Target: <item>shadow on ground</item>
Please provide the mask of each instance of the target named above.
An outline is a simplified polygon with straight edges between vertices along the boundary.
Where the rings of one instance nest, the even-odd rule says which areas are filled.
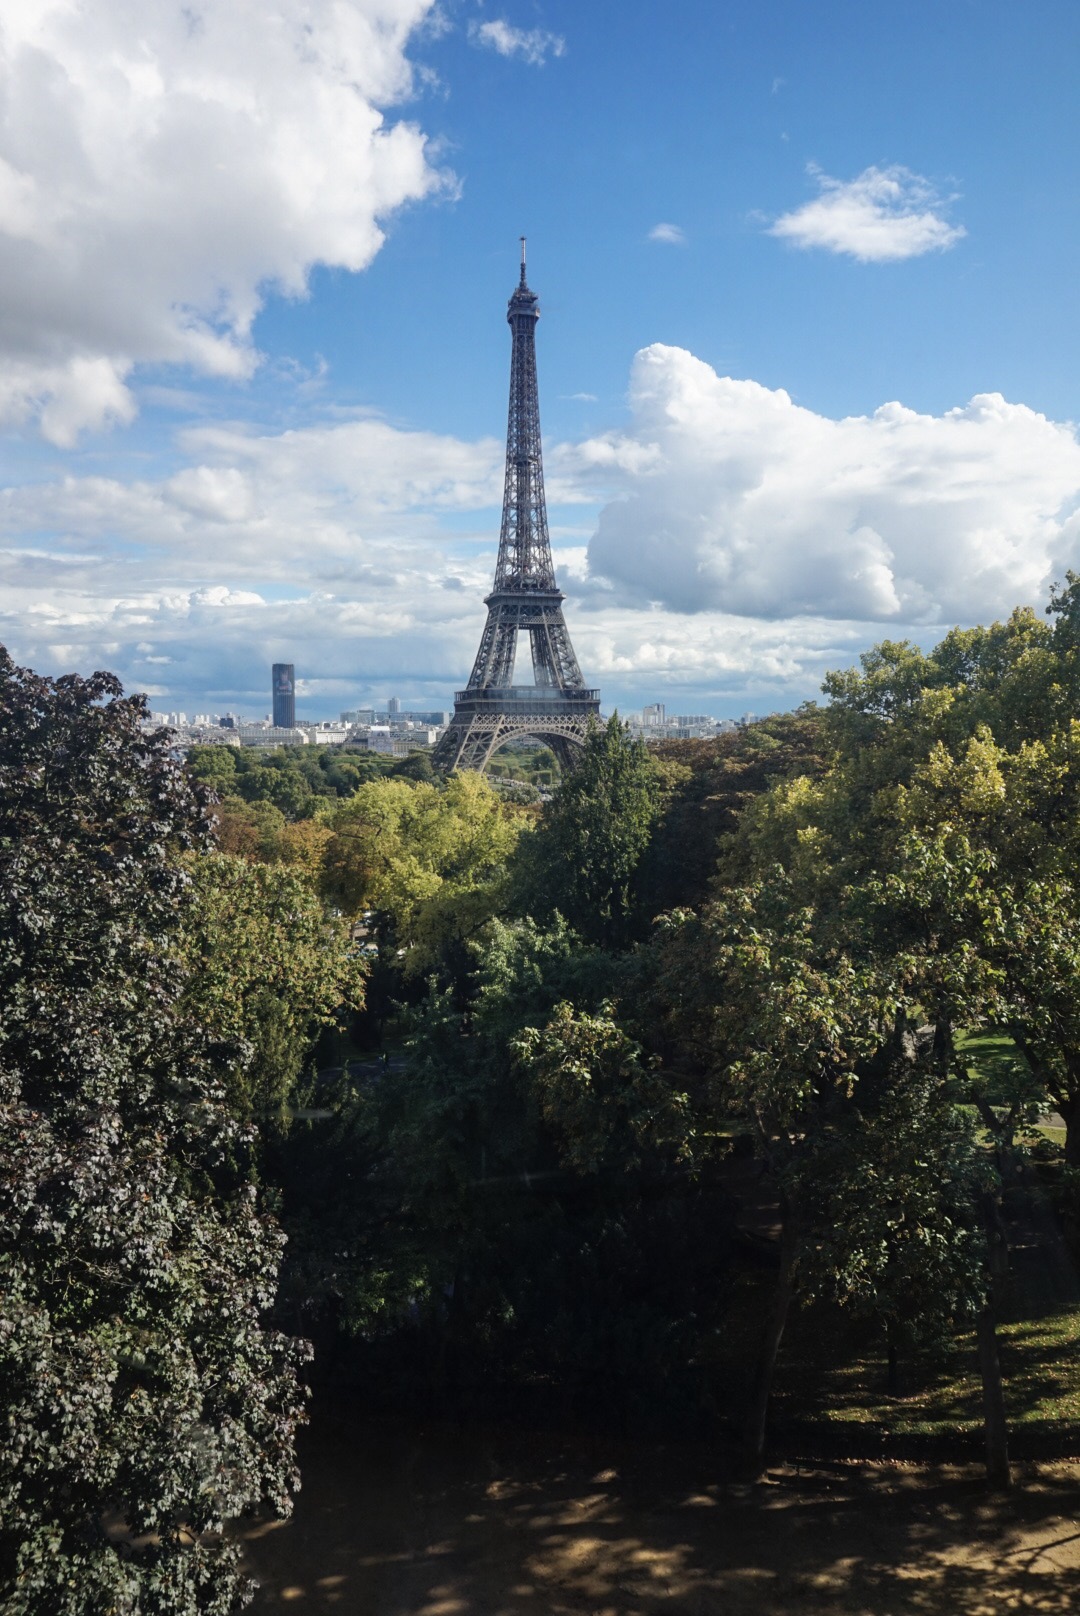
[[[1080,1465],[1029,1467],[1015,1496],[988,1500],[974,1470],[853,1464],[786,1465],[757,1487],[719,1480],[716,1456],[702,1449],[650,1447],[504,1431],[450,1430],[326,1415],[307,1434],[303,1457],[305,1484],[292,1522],[257,1525],[246,1534],[249,1562],[260,1583],[255,1610],[354,1616],[711,1616],[785,1616],[798,1611],[869,1616],[991,1616],[1012,1611],[1064,1616],[1080,1611]]]

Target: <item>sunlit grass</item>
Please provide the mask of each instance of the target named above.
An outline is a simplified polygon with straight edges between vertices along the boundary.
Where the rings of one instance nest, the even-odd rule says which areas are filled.
[[[785,1415],[800,1420],[820,1421],[834,1430],[845,1426],[890,1437],[943,1438],[979,1433],[982,1425],[982,1391],[973,1332],[960,1333],[946,1357],[936,1363],[917,1360],[901,1361],[901,1395],[887,1395],[885,1351],[877,1345],[854,1349],[841,1320],[798,1320],[783,1353],[778,1391]],[[1061,1451],[1072,1451],[1080,1440],[1080,1308],[1076,1306],[1005,1322],[998,1328],[1008,1421],[1017,1434],[1027,1431],[1051,1438]]]

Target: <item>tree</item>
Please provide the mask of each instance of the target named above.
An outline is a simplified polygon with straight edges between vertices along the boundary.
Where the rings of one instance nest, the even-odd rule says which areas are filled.
[[[864,1075],[851,1099],[836,1107],[836,1113],[799,1166],[799,1192],[815,1234],[802,1259],[801,1282],[805,1298],[825,1297],[880,1324],[886,1336],[890,1393],[899,1393],[899,1364],[903,1352],[946,1341],[954,1324],[974,1322],[988,1285],[987,1254],[980,1212],[981,1195],[993,1168],[978,1146],[972,1117],[949,1100],[946,1077],[909,1033],[908,1049]]]
[[[505,886],[506,863],[527,820],[523,810],[503,801],[479,774],[462,771],[441,785],[399,777],[364,783],[335,816],[325,862],[327,893],[349,914],[378,911],[386,953],[399,951],[403,974],[412,978],[441,967],[460,968],[462,951],[499,906]]]
[[[237,1547],[221,1534],[228,1520],[261,1503],[287,1514],[296,1477],[293,1442],[302,1411],[297,1375],[300,1348],[264,1323],[275,1289],[281,1236],[231,1164],[251,1147],[248,1134],[231,1119],[205,1035],[184,1020],[181,928],[191,900],[189,860],[206,846],[205,802],[170,754],[167,736],[143,734],[144,698],[125,698],[113,677],[39,679],[0,653],[0,1383],[8,1424],[0,1462],[0,1602],[12,1615],[225,1616],[245,1601]]]
[[[342,1012],[363,1008],[364,965],[353,949],[345,923],[327,914],[310,881],[300,872],[278,865],[253,864],[224,852],[201,855],[193,864],[193,901],[184,920],[183,945],[190,973],[183,1008],[226,1048],[228,1093],[236,1115],[271,1121],[278,1119],[300,1076],[303,1060],[320,1028],[335,1024]]]
[[[800,902],[788,875],[775,869],[747,887],[733,889],[706,907],[702,916],[670,930],[664,942],[669,953],[668,982],[681,984],[671,996],[671,1013],[697,1024],[692,1036],[712,1070],[715,1104],[747,1119],[780,1194],[781,1232],[777,1277],[762,1338],[755,1389],[746,1413],[745,1454],[753,1469],[762,1464],[768,1410],[779,1351],[795,1291],[803,1249],[812,1232],[804,1197],[800,1193],[800,1164],[812,1150],[835,1107],[857,1082],[859,1065],[878,1054],[889,1015],[890,985],[870,962],[852,957],[841,937],[821,936],[814,909]]]
[[[626,946],[639,924],[639,872],[664,799],[664,775],[641,740],[632,740],[616,714],[603,726],[591,726],[580,757],[545,810],[539,828],[522,843],[519,876],[523,889],[522,906],[538,918],[559,911],[586,941],[605,946]]]
[[[1066,1121],[1065,1156],[1070,1165],[1080,1164],[1080,1011],[1074,990],[1080,966],[1080,892],[1074,874],[1080,843],[1080,723],[1073,721],[1045,740],[1026,741],[1012,752],[998,745],[984,727],[953,753],[940,742],[892,795],[894,832],[887,858],[880,859],[876,903],[940,977],[942,1014],[949,1028],[992,1024],[1008,1031],[1026,1058],[1031,1074]]]
[[[790,834],[787,863],[763,867],[752,882],[722,890],[699,916],[672,917],[656,944],[662,960],[661,991],[684,1045],[708,1069],[717,1105],[748,1120],[780,1197],[781,1229],[777,1278],[764,1327],[756,1388],[748,1409],[745,1437],[749,1463],[760,1466],[777,1357],[797,1288],[860,1302],[886,1324],[906,1318],[917,1333],[933,1333],[944,1320],[976,1318],[987,1422],[989,1478],[1007,1485],[1008,1465],[994,1310],[999,1270],[992,1168],[980,1175],[965,1131],[945,1100],[943,1083],[960,1068],[948,1030],[962,1010],[978,1015],[984,974],[969,953],[938,953],[924,920],[896,901],[891,876],[880,872],[855,883],[842,856],[831,860],[829,837],[809,835],[808,808],[817,807],[827,829],[832,805],[827,791],[777,786],[774,801],[762,798],[749,848],[782,851],[785,827]],[[842,1211],[857,1185],[858,1212]],[[907,1238],[916,1230],[926,1237],[925,1251]]]
[[[612,1003],[602,1003],[596,1016],[580,1012],[565,1000],[557,1005],[543,1030],[528,1026],[510,1048],[529,1081],[543,1120],[559,1142],[560,1156],[578,1173],[625,1172],[640,1169],[645,1161],[659,1156],[689,1163],[692,1158],[694,1133],[688,1098],[666,1079],[656,1058],[647,1057],[639,1044],[618,1024]]]
[[[705,903],[716,876],[718,857],[733,837],[746,807],[780,781],[795,777],[814,779],[825,770],[827,759],[823,712],[810,703],[793,713],[775,715],[707,740],[664,741],[650,747],[650,755],[668,774],[669,789],[643,864],[642,888],[652,913]]]

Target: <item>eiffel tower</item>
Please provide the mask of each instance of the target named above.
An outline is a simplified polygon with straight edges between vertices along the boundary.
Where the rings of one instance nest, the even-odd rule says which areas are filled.
[[[466,690],[456,692],[454,716],[432,755],[434,763],[441,768],[484,770],[496,750],[511,738],[529,736],[545,741],[564,768],[570,767],[591,723],[599,715],[599,692],[585,687],[562,613],[563,595],[556,585],[548,532],[543,476],[535,352],[535,326],[539,317],[538,300],[526,282],[525,237],[521,238],[521,279],[509,301],[507,317],[513,336],[504,495],[499,550],[493,589],[485,601],[489,613]],[[524,630],[529,634],[533,680],[529,685],[514,683],[518,634]]]

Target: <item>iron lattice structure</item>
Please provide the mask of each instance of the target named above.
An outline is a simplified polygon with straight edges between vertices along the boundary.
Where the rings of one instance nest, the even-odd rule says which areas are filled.
[[[525,243],[522,237],[521,277],[508,305],[507,319],[513,335],[505,478],[499,550],[493,589],[485,601],[489,613],[466,690],[456,693],[453,720],[435,748],[434,761],[443,768],[485,769],[494,751],[515,736],[531,736],[548,743],[563,767],[570,766],[591,721],[599,715],[599,691],[585,688],[562,612],[563,595],[556,584],[547,525],[535,351],[535,326],[539,317],[538,300],[526,282]],[[514,684],[518,636],[528,632],[533,676],[532,684]]]

